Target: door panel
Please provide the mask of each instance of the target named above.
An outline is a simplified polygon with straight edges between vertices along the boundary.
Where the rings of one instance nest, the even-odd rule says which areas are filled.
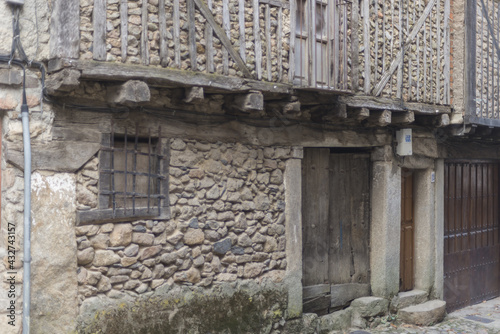
[[[413,189],[413,173],[408,170],[403,170],[401,179],[401,193],[402,197],[401,202],[401,217],[400,260],[400,291],[408,291],[413,289],[414,285],[414,224]]]
[[[499,276],[500,272],[499,260],[500,258],[498,201],[499,177],[499,166],[497,162],[481,161],[450,161],[445,164],[445,193],[444,260],[444,298],[447,303],[448,312],[454,310],[499,296],[500,292]]]
[[[303,188],[303,271],[304,293],[304,310],[320,314],[328,312],[332,308],[341,306],[352,299],[369,294],[369,253],[370,187],[369,154],[349,154],[330,153],[330,149],[318,148],[304,149],[302,182]],[[334,286],[343,285],[342,289],[331,289],[339,296],[335,297],[330,293],[325,293],[324,284]],[[325,298],[334,298],[328,309],[324,310]],[[358,296],[358,291],[368,291]],[[342,299],[342,305],[337,304]]]

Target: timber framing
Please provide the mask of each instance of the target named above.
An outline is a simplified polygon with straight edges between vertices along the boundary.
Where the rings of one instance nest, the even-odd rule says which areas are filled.
[[[202,87],[206,93],[240,93],[252,91],[259,91],[263,93],[265,100],[267,95],[275,97],[281,95],[282,97],[295,95],[300,92],[299,100],[302,104],[303,97],[307,100],[309,94],[314,96],[315,104],[319,104],[326,99],[338,98],[338,103],[344,104],[351,109],[363,108],[371,110],[388,110],[392,112],[412,112],[416,115],[429,115],[450,114],[452,110],[451,106],[413,102],[404,102],[399,99],[354,95],[339,94],[339,92],[329,92],[307,91],[289,84],[267,82],[242,78],[173,69],[153,68],[137,65],[91,61],[81,61],[63,58],[49,60],[48,70],[51,75],[63,69],[73,69],[81,72],[80,80],[95,80],[113,82],[123,82],[131,80],[141,80],[152,86],[171,88],[177,88]]]

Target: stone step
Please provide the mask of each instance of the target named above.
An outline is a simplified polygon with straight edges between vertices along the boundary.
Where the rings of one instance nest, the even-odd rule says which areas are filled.
[[[427,301],[428,293],[424,291],[420,290],[410,290],[412,291],[402,292],[397,295],[393,297],[392,302],[391,300],[390,310],[395,313],[399,310],[410,306],[419,304],[423,303]]]
[[[398,310],[398,319],[406,323],[411,324],[422,326],[428,326],[440,322],[445,316],[446,312],[445,308],[446,306],[446,302],[439,300],[433,300],[417,305],[411,306]]]

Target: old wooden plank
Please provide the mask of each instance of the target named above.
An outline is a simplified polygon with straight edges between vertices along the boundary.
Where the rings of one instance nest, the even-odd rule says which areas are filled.
[[[486,82],[484,86],[480,88],[485,90],[485,109],[482,113],[482,117],[487,117],[490,107],[489,85],[490,69],[490,27],[491,27],[489,19],[489,1],[486,1],[486,8],[483,7],[483,12],[485,13],[485,17],[488,25],[486,41],[486,71],[482,73],[482,76],[486,75]],[[481,2],[484,4],[484,1]]]
[[[214,60],[213,55],[214,57],[213,42],[213,30],[211,24],[207,21],[205,24],[205,29],[206,51],[206,64],[207,72],[209,73],[213,73],[214,71]],[[207,0],[207,6],[210,11],[212,11],[212,0]]]
[[[329,174],[329,155],[330,150],[327,148],[310,148],[304,150],[304,163],[302,183],[303,187],[303,212],[302,216],[303,226],[303,285],[307,286],[321,284],[329,284],[328,264],[329,234],[329,226],[328,211],[330,189],[328,180]]]
[[[284,93],[288,94],[292,92],[292,86],[288,84],[276,83],[270,83],[261,81],[196,72],[187,74],[182,70],[162,68],[149,68],[137,65],[87,61],[73,61],[72,66],[82,72],[82,78],[103,80],[108,81],[123,81],[137,79],[143,80],[149,83],[154,83],[174,87],[202,86],[208,89],[217,89],[231,91],[237,91],[260,90],[265,92]]]
[[[132,209],[115,208],[115,210],[111,209],[96,210],[82,211],[77,211],[76,218],[76,225],[79,226],[89,224],[94,224],[116,222],[129,221],[152,218],[155,217],[155,218],[168,219],[170,216],[168,211],[166,212],[162,211],[162,215],[159,217],[157,210],[148,210],[148,208],[136,208],[134,214]]]
[[[52,11],[50,23],[50,58],[67,58],[78,59],[80,55],[80,25],[75,23],[80,21],[80,0],[54,0],[52,3]]]
[[[394,16],[395,11],[394,8],[394,0],[391,0],[391,46],[391,51],[390,53],[392,58],[394,55],[394,42],[395,38],[394,37],[394,30],[395,26],[394,21],[395,23]],[[391,93],[392,96],[393,92],[393,80],[390,80],[389,83],[389,89]]]
[[[253,24],[254,44],[255,62],[255,66],[256,78],[261,81],[262,78],[262,50],[260,34],[259,14],[260,12],[259,0],[253,0]]]
[[[245,27],[245,0],[238,0],[238,9],[239,31],[240,53],[242,59],[246,64],[246,43],[245,36],[246,38]]]
[[[174,49],[174,66],[180,68],[181,64],[180,43],[180,15],[179,0],[173,0],[173,27]]]
[[[412,111],[416,114],[427,114],[434,115],[444,113],[451,113],[451,107],[443,105],[434,105],[426,103],[412,102],[402,102],[398,99],[393,99],[382,97],[358,96],[339,96],[339,101],[346,104],[350,107],[362,107],[371,109],[382,110],[387,109],[387,110],[403,112],[406,111]]]
[[[303,312],[306,313],[310,313],[325,314],[327,313],[330,306],[331,298],[329,293],[328,295],[324,295],[313,298],[306,300],[303,301]]]
[[[353,300],[362,297],[366,296],[370,296],[371,289],[369,284],[346,283],[348,284],[339,284],[331,286],[331,307],[337,307],[347,305]]]
[[[248,78],[252,78],[252,75],[239,55],[233,47],[230,40],[226,35],[224,31],[216,22],[211,12],[206,5],[203,0],[193,0],[201,13],[205,18],[211,25],[214,31],[221,42],[228,51],[234,61],[242,72],[244,76]]]
[[[290,0],[290,42],[289,57],[288,61],[289,65],[288,80],[289,83],[293,83],[293,81],[295,74],[295,59],[296,55],[295,54],[296,32],[296,21],[297,17],[296,0]]]
[[[428,77],[429,75],[427,71],[428,69],[428,64],[427,59],[428,59],[427,55],[428,49],[427,41],[428,43],[427,34],[427,24],[424,20],[423,29],[423,36],[422,40],[423,46],[423,81],[423,96],[422,101],[425,102],[429,101],[427,97]]]
[[[191,70],[196,71],[197,69],[197,58],[196,39],[195,16],[195,5],[194,0],[187,0],[187,11],[188,33],[188,47],[190,59],[191,66]]]
[[[328,250],[328,260],[329,276],[331,284],[337,284],[350,283],[352,266],[351,249],[353,245],[351,235],[352,231],[351,218],[351,198],[354,194],[350,192],[350,172],[351,168],[350,163],[349,154],[330,154],[329,175],[330,198],[329,201],[329,228],[328,235],[330,243]]]
[[[283,1],[277,0],[259,0],[260,3],[264,4],[268,4],[276,7],[288,9],[289,8],[291,8],[291,3]]]
[[[93,60],[106,60],[106,12],[106,0],[94,0],[93,17],[93,27],[94,31],[93,36]]]
[[[450,54],[451,56],[450,31],[450,0],[445,0],[444,9],[444,54],[444,99],[443,104],[450,104],[450,82],[451,70],[450,63],[451,59]]]
[[[359,17],[359,1],[353,1],[351,13],[352,13],[351,24],[351,76],[352,88],[353,92],[359,92],[359,71],[360,73],[359,64]]]
[[[165,0],[159,0],[158,7],[158,12],[160,39],[160,61],[162,66],[168,66],[168,47],[167,34],[166,17]]]
[[[369,249],[370,231],[370,217],[371,212],[370,201],[370,185],[371,181],[370,174],[370,156],[367,154],[351,154],[349,157],[349,168],[348,187],[351,197],[351,201],[345,201],[350,210],[351,238],[351,251],[348,255],[351,261],[350,283],[361,283],[366,284],[370,282],[370,253]]]
[[[365,94],[369,94],[371,89],[370,72],[370,23],[369,4],[369,0],[363,0],[363,32],[364,54],[364,90]]]
[[[416,101],[420,102],[420,84],[421,80],[419,80],[420,76],[420,55],[421,51],[420,42],[420,34],[417,34],[416,40],[417,46],[417,72],[417,76],[416,85],[417,83],[416,92]],[[417,5],[420,11],[421,1],[423,0],[418,0],[418,4]]]
[[[471,0],[466,2],[465,19],[466,30],[465,43],[465,60],[467,71],[465,71],[465,79],[466,87],[465,91],[466,115],[475,115],[476,109],[476,37],[477,39],[476,30],[476,11],[477,5],[476,0]]]
[[[143,65],[149,65],[149,50],[148,25],[148,1],[146,0],[142,0],[141,17],[141,23],[142,27],[141,36],[141,50],[140,48],[141,54],[141,61]]]
[[[379,50],[378,44],[379,32],[378,5],[380,4],[378,2],[374,2],[373,5],[373,14],[372,14],[375,21],[375,25],[374,48],[374,61],[375,65],[374,70],[374,75],[373,77],[375,82],[379,81],[378,80],[379,56],[378,54]]]
[[[426,19],[429,15],[432,10],[432,8],[435,4],[437,0],[429,0],[423,14],[419,19],[415,25],[413,26],[412,30],[408,36],[405,41],[404,46],[398,53],[397,57],[393,61],[390,67],[382,76],[380,80],[377,84],[374,89],[374,95],[379,96],[382,91],[392,75],[402,61],[404,53],[408,52],[409,47],[424,24]]]
[[[272,37],[271,30],[270,8],[269,4],[265,4],[265,22],[266,54],[266,65],[267,79],[268,81],[272,81],[271,60],[272,60],[271,41],[271,35]]]
[[[434,82],[435,82],[434,78],[437,73],[434,70],[434,56],[433,52],[434,48],[433,46],[436,38],[433,33],[434,32],[433,28],[434,24],[433,17],[434,11],[430,11],[432,12],[429,15],[429,45],[428,43],[429,49],[429,59],[428,57],[429,63],[429,97],[428,101],[433,102],[433,98]],[[438,0],[436,0],[437,4]]]
[[[230,26],[229,5],[229,0],[223,0],[222,3],[222,25],[225,33],[229,38],[230,36]],[[229,70],[229,56],[227,48],[223,48],[222,53],[223,57],[222,61],[223,65],[223,73],[228,76]]]
[[[98,151],[100,147],[100,143],[90,142],[68,141],[50,141],[52,142],[39,143],[33,142],[32,145],[33,158],[32,163],[32,171],[40,170],[64,172],[74,173],[93,157]],[[12,143],[5,146],[5,158],[7,162],[12,164],[21,170],[24,170],[24,156],[22,143]]]
[[[331,286],[330,284],[317,284],[319,285],[305,286],[303,288],[303,299],[305,300],[318,297],[319,296],[328,295],[330,294]]]
[[[121,48],[121,60],[122,62],[126,62],[127,57],[128,41],[128,1],[126,0],[121,0],[120,3],[120,26]]]
[[[283,72],[283,66],[282,62],[283,54],[282,45],[283,45],[282,41],[283,25],[283,9],[280,7],[278,10],[278,17],[277,38],[277,56],[278,60],[277,64],[278,70],[278,82],[282,82]],[[293,31],[290,35],[294,34],[294,32]]]

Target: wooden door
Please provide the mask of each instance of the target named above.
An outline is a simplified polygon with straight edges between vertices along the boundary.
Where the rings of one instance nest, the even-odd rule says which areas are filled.
[[[303,274],[304,296],[304,312],[315,312],[321,314],[343,306],[351,300],[369,294],[369,250],[370,186],[369,155],[352,153],[343,154],[331,153],[330,149],[320,148],[304,149],[302,181],[303,187]]]
[[[408,291],[414,289],[414,231],[413,182],[413,173],[409,170],[402,170],[401,185],[401,217],[400,260],[400,291]]]
[[[500,283],[499,276],[500,272],[499,213],[499,163],[488,161],[449,161],[445,164],[444,243],[444,298],[447,303],[447,310],[451,311],[489,299],[500,296]]]

